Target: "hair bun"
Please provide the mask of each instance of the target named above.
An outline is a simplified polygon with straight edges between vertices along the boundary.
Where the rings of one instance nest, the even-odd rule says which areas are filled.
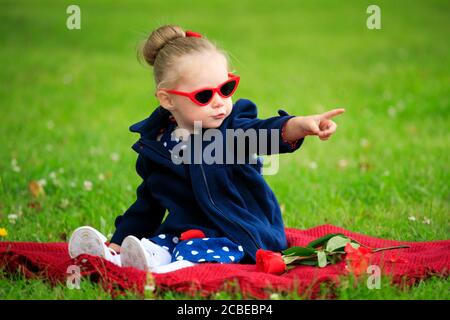
[[[164,25],[153,31],[143,45],[141,53],[145,60],[149,65],[153,66],[159,51],[169,42],[173,40],[178,38],[185,37],[185,33],[183,29],[179,26],[175,25]]]

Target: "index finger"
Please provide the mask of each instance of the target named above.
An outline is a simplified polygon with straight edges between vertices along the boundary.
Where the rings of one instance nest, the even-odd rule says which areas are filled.
[[[327,119],[331,119],[331,118],[341,114],[345,112],[345,109],[341,108],[337,108],[339,109],[334,109],[330,111],[328,111],[322,114],[321,116]]]

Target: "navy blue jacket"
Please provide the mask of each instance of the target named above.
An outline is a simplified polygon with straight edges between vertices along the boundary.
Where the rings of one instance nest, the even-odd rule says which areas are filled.
[[[137,172],[143,180],[137,189],[137,199],[124,213],[116,218],[115,223],[116,230],[110,242],[120,245],[126,236],[133,235],[139,238],[155,236],[161,233],[168,233],[179,235],[188,229],[201,229],[207,237],[227,237],[234,242],[243,246],[246,256],[245,262],[255,261],[255,254],[259,248],[280,252],[288,247],[280,209],[275,195],[259,172],[257,165],[247,162],[243,164],[175,164],[171,159],[171,154],[157,139],[158,132],[167,125],[170,113],[159,105],[148,118],[131,126],[130,131],[140,133],[140,138],[132,147],[138,154],[136,165]],[[257,119],[257,106],[248,99],[239,99],[234,105],[231,114],[224,120],[219,128],[225,138],[225,129],[278,129],[279,153],[288,153],[297,150],[305,139],[300,139],[294,143],[288,143],[282,140],[281,130],[284,123],[293,116],[280,109],[277,116],[266,119]],[[272,150],[269,134],[267,154],[271,154],[277,150]],[[211,142],[202,142],[202,151],[206,145]],[[168,214],[164,216],[167,208]]]

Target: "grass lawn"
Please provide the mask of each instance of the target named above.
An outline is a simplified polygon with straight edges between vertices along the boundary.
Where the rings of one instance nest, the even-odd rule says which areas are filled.
[[[234,68],[241,77],[241,85],[233,99],[246,98],[256,102],[261,118],[275,116],[280,108],[296,115],[313,114],[344,106],[347,112],[335,119],[340,128],[328,142],[309,136],[298,152],[280,156],[280,173],[266,178],[282,206],[285,223],[288,227],[307,228],[327,223],[372,236],[409,241],[429,241],[449,238],[449,86],[450,48],[447,41],[450,24],[450,3],[446,1],[375,1],[381,8],[382,30],[369,30],[366,26],[366,9],[373,1],[236,1],[191,1],[188,9],[178,1],[106,1],[76,1],[81,9],[81,30],[67,30],[66,23],[68,1],[1,1],[0,20],[0,119],[0,226],[9,232],[3,241],[64,241],[77,226],[90,224],[105,234],[114,233],[114,219],[132,204],[140,180],[135,171],[136,154],[130,147],[139,137],[127,130],[130,125],[148,116],[158,104],[154,97],[151,69],[136,62],[136,46],[150,31],[162,24],[173,23],[206,35],[230,54]],[[70,290],[63,284],[53,288],[41,280],[28,280],[18,275],[8,275],[0,271],[0,299],[110,299],[101,287],[88,281],[81,282],[82,290]],[[434,277],[407,289],[390,286],[386,278],[379,290],[369,290],[363,286],[339,288],[338,297],[344,299],[449,299],[449,281]],[[31,181],[44,183],[45,195],[35,199],[28,189]],[[166,291],[157,298],[174,299],[185,296]],[[215,299],[231,298],[228,293],[217,293]],[[294,295],[279,298],[305,298]],[[141,298],[130,293],[126,298]]]

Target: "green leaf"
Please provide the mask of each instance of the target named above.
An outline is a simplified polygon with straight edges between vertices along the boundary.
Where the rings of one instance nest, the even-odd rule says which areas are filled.
[[[302,260],[295,263],[297,264],[304,265],[313,266],[317,266],[317,259],[313,259],[315,260]]]
[[[308,247],[294,246],[293,246],[281,252],[285,255],[305,256],[310,256],[316,253],[314,249]]]
[[[345,252],[336,252],[336,251],[328,255],[328,260],[330,264],[335,264],[343,260]]]
[[[352,241],[351,243],[350,243],[353,248],[358,249],[360,246],[360,244]]]
[[[289,270],[293,268],[297,265],[314,266],[314,267],[317,266],[317,259],[315,256],[311,259],[312,258],[306,259],[297,257],[293,257],[291,258],[296,258],[295,261],[293,261],[289,264],[286,263],[286,269]]]
[[[324,251],[321,250],[317,252],[317,256],[318,266],[322,268],[323,266],[324,268],[327,264],[327,260],[326,255]]]
[[[285,256],[284,255],[283,260],[286,265],[287,266],[291,264],[296,261],[298,257],[294,256]]]
[[[314,253],[313,255],[307,256],[286,255],[283,256],[283,259],[286,265],[292,264],[302,260],[307,260],[313,258],[316,260],[316,254]]]
[[[335,236],[341,235],[342,236],[346,236],[340,233],[336,233],[338,234],[328,234],[319,238],[314,240],[307,245],[307,247],[315,248],[322,245],[331,238]]]
[[[347,243],[351,242],[351,241],[348,237],[337,235],[339,236],[335,236],[328,240],[325,250],[329,252],[331,252],[344,248]]]

